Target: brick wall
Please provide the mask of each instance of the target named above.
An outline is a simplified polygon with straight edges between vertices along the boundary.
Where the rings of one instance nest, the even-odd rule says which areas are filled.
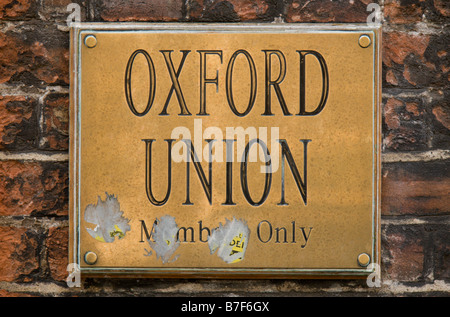
[[[381,228],[382,250],[382,284],[380,288],[369,288],[364,280],[181,280],[87,279],[81,288],[70,288],[65,284],[68,248],[68,174],[69,38],[66,7],[71,1],[81,5],[81,21],[222,22],[271,22],[280,16],[286,23],[317,22],[365,22],[368,14],[366,7],[373,0],[145,0],[89,0],[81,1],[59,0],[0,0],[0,296],[143,295],[216,295],[220,294],[288,296],[297,295],[406,295],[450,295],[450,101],[449,2],[445,0],[382,0],[378,1],[384,13],[383,54],[383,114],[382,215]]]

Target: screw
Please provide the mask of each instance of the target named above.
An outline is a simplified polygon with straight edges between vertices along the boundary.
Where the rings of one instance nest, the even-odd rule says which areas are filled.
[[[84,43],[88,48],[92,48],[96,46],[97,42],[97,40],[95,36],[93,35],[87,35],[84,39]]]
[[[359,43],[360,47],[365,48],[369,47],[371,44],[371,38],[367,35],[361,35],[359,38]]]
[[[91,251],[87,251],[84,256],[84,260],[87,264],[92,265],[94,265],[97,261],[98,257],[97,254]]]
[[[369,264],[371,259],[369,255],[366,253],[362,253],[358,255],[357,260],[358,264],[362,267],[367,267]]]

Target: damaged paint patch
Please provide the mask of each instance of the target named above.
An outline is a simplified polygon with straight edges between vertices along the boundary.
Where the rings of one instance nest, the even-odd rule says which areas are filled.
[[[122,216],[124,214],[120,209],[120,205],[117,198],[113,195],[106,194],[106,198],[104,202],[99,195],[97,204],[90,204],[85,208],[84,218],[86,222],[97,225],[94,229],[86,228],[89,234],[98,241],[110,243],[114,242],[116,237],[121,240],[125,236],[126,232],[131,230],[128,219]]]
[[[153,237],[154,241],[147,240],[150,246],[156,253],[157,258],[161,258],[163,263],[167,263],[171,257],[175,252],[179,246],[180,242],[177,238],[178,230],[179,230],[174,217],[168,215],[161,217],[161,219],[156,219],[156,223],[154,226],[154,230]],[[179,255],[176,255],[170,262],[176,261]]]
[[[211,254],[217,251],[217,255],[224,261],[227,263],[235,263],[243,260],[247,247],[250,235],[250,231],[245,221],[233,218],[230,222],[227,218],[225,225],[220,224],[218,228],[214,229],[208,239],[208,243]]]

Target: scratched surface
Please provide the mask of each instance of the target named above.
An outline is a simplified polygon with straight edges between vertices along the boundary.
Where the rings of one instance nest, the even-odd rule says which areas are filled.
[[[250,270],[271,269],[314,273],[344,272],[357,273],[366,270],[357,263],[358,254],[367,253],[376,261],[377,255],[379,109],[378,104],[378,40],[376,31],[280,32],[203,32],[142,30],[137,32],[87,29],[73,34],[79,49],[71,51],[77,62],[73,65],[71,119],[71,257],[87,270],[94,268],[105,271],[125,268],[131,272],[135,269],[165,269],[176,277],[177,269]],[[243,143],[226,143],[227,130],[239,127],[253,129],[261,140],[266,132],[267,152],[247,135]],[[300,70],[301,52],[317,51],[326,63],[326,73],[318,55],[306,54],[304,73]],[[99,257],[94,265],[85,264],[82,256],[88,251],[94,251]],[[105,193],[116,200],[116,212],[106,212]],[[94,34],[98,43],[90,49],[83,44],[84,36]],[[366,33],[373,43],[367,48],[361,48],[357,39]],[[195,155],[187,148],[187,132],[191,138]],[[214,157],[210,170],[207,160],[211,146]],[[326,99],[318,113],[313,113],[323,100],[326,89]],[[196,165],[191,161],[196,157],[203,160]],[[301,93],[301,76],[306,79]],[[169,148],[171,152],[170,173],[168,158]],[[217,139],[211,144],[205,139]],[[266,163],[269,152],[271,161]]]

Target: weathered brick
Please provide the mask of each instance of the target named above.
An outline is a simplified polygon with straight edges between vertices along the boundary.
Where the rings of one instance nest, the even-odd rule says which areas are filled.
[[[0,19],[7,22],[0,22],[0,81],[4,86],[37,87],[42,91],[49,85],[69,85],[68,32],[61,32],[53,22],[63,23],[70,12],[64,12],[69,2],[81,3],[83,21],[87,14],[92,21],[186,21],[213,22],[270,21],[282,13],[287,22],[365,22],[369,13],[365,8],[374,0],[334,1],[281,0],[173,0],[169,1],[131,0],[96,1],[76,0],[0,0]],[[448,33],[449,2],[445,0],[384,0],[384,14],[388,27],[383,39],[383,82],[384,92],[383,145],[386,152],[405,152],[413,156],[415,151],[426,151],[434,149],[448,149],[450,144],[449,72]],[[450,161],[404,162],[383,164],[382,183],[382,215],[385,220],[382,230],[382,267],[384,280],[394,280],[388,292],[395,290],[396,283],[421,281],[427,283],[432,279],[447,281],[450,277],[448,214],[450,183],[449,167]],[[51,92],[38,101],[34,97],[1,95],[0,100],[0,150],[28,152],[31,157],[33,149],[66,151],[68,147],[68,95]],[[0,216],[67,216],[68,188],[67,162],[0,161]],[[47,234],[45,241],[33,231],[38,224],[34,224],[32,229],[0,226],[0,281],[22,283],[43,278],[61,282],[66,278],[68,231],[61,227],[39,228],[42,235]],[[180,294],[179,288],[193,288],[200,292],[204,291],[203,282],[191,281],[189,286],[178,282],[174,285],[153,281],[147,283],[152,290],[143,287],[131,293],[155,294],[164,288],[164,294]],[[295,292],[303,292],[300,284],[281,281],[279,285],[268,282],[251,284],[254,292],[266,292],[267,287],[275,291],[281,285],[296,285]],[[336,290],[336,285],[346,285],[351,289],[353,284],[317,281],[307,287],[321,294],[329,288]],[[114,294],[130,294],[129,287],[134,283],[117,280],[114,284]],[[229,280],[214,288],[214,292],[229,292]],[[0,290],[0,296],[23,296],[22,293]],[[106,284],[100,279],[95,281],[95,289],[102,289]],[[72,289],[73,294],[96,295]],[[39,269],[39,262],[49,265]],[[52,220],[48,217],[44,222],[48,224]],[[155,283],[160,289],[153,291]],[[426,32],[420,33],[423,25]]]
[[[437,121],[438,121],[448,130],[450,130],[450,111],[449,107],[441,106],[435,106],[432,111]]]
[[[384,100],[383,115],[383,131],[384,135],[383,142],[383,146],[385,150],[399,150],[403,151],[412,150],[424,150],[428,149],[432,136],[431,129],[429,125],[429,116],[421,96],[413,96],[411,97],[391,97]]]
[[[124,0],[114,0],[110,1],[102,0],[95,3],[96,18],[106,21],[177,21],[182,19],[183,0],[134,0],[130,1]]]
[[[422,21],[423,9],[418,1],[386,0],[384,4],[384,17],[387,22],[392,23],[398,24],[411,23]],[[405,2],[409,2],[409,4],[405,6]]]
[[[0,0],[0,19],[5,20],[12,20],[27,19],[31,18],[36,17],[36,13],[37,1],[29,0]]]
[[[450,15],[450,6],[448,1],[444,0],[434,0],[433,3],[436,13],[439,17],[443,17],[441,21],[441,19],[437,20],[440,22],[447,22],[448,24],[448,19],[445,18],[448,18]]]
[[[51,93],[46,96],[43,101],[43,121],[42,136],[39,145],[39,149],[52,150],[67,150],[69,145],[69,97],[67,94],[55,93]]]
[[[370,12],[367,11],[367,5],[370,3],[375,3],[378,1],[360,0],[349,1],[345,0],[329,1],[310,1],[294,0],[289,5],[287,9],[286,20],[288,22],[359,22],[361,23],[366,22]]]
[[[58,281],[65,281],[68,275],[67,269],[68,261],[68,228],[63,228],[53,227],[49,229],[46,245],[47,247],[48,261],[50,272],[51,277]]]
[[[86,21],[86,15],[87,11],[86,6],[86,1],[80,0],[41,0],[38,10],[40,18],[45,21],[51,21],[61,23],[65,23],[68,17],[72,12],[72,10],[67,10],[68,4],[78,4],[80,9],[80,21]]]
[[[428,22],[438,23],[445,22],[450,15],[450,9],[449,2],[445,0],[385,0],[384,5],[384,17],[386,21],[391,24],[404,24],[422,22]]]
[[[415,34],[394,31],[396,32],[385,32],[383,35],[383,87],[390,87],[418,88],[435,87],[449,87],[449,56],[447,52],[446,43],[448,43],[449,36],[446,32],[435,34]]]
[[[36,147],[38,131],[37,108],[37,102],[35,99],[24,96],[0,96],[0,150],[28,150]]]
[[[0,226],[0,281],[5,281],[9,282],[14,281],[28,281],[29,279],[28,275],[39,268],[38,247],[39,243],[36,235],[24,228],[19,228],[4,226]]]
[[[447,149],[450,142],[450,110],[448,100],[450,94],[450,90],[411,90],[385,89],[386,93],[383,99],[383,151],[423,151],[431,149]]]
[[[11,292],[1,289],[0,290],[0,297],[32,297],[32,295],[25,293]]]
[[[402,226],[388,225],[386,229],[382,229],[382,273],[383,279],[408,282],[413,281],[420,281],[424,280],[424,237],[423,228],[419,226]]]
[[[12,216],[23,215],[67,215],[68,205],[68,173],[66,164],[49,162],[31,162],[9,161],[0,161],[0,215]]]
[[[435,227],[431,235],[429,245],[432,250],[433,254],[433,278],[437,280],[450,280],[450,225],[445,225],[435,226]]]
[[[242,0],[215,1],[193,0],[189,0],[187,3],[187,13],[190,20],[195,21],[227,22],[265,20],[273,20],[272,13],[274,10],[273,5],[269,6],[270,1],[258,0]]]
[[[8,35],[6,33],[0,32],[0,83],[6,82],[16,73],[24,71],[24,66],[19,63],[20,55],[24,53],[24,50],[22,46],[19,42],[14,36]]]
[[[444,91],[438,91],[437,94],[440,98],[433,104],[431,108],[433,129],[433,135],[432,146],[436,148],[450,148],[450,102],[449,104],[450,96],[450,90],[446,90]]]
[[[273,19],[270,14],[272,10],[270,4],[269,6],[270,1],[258,0],[243,0],[245,1],[237,0],[228,0],[233,6],[234,10],[239,17],[240,21],[262,20],[269,19]]]
[[[0,0],[0,20],[8,21],[16,21],[34,19],[40,19],[44,21],[65,22],[68,16],[71,12],[67,11],[67,7],[70,3],[74,3],[80,5],[81,21],[85,21],[87,9],[86,11],[86,0],[42,0],[38,1],[32,0]]]
[[[382,174],[382,215],[388,216],[411,215],[423,216],[426,215],[442,215],[449,212],[450,200],[450,160],[442,161],[396,163],[384,164]]]
[[[0,188],[0,215],[26,215],[31,213],[38,208],[37,198],[43,197],[43,192],[42,185],[40,181],[40,177],[42,173],[42,166],[38,163],[27,163],[12,161],[2,161],[0,164],[0,178],[2,186]]]
[[[52,84],[65,85],[69,84],[69,40],[67,34],[58,30],[55,25],[43,24],[39,23],[34,25],[30,23],[26,27],[22,25],[11,29],[8,31],[0,33],[0,83],[18,83],[28,85],[43,85]]]

